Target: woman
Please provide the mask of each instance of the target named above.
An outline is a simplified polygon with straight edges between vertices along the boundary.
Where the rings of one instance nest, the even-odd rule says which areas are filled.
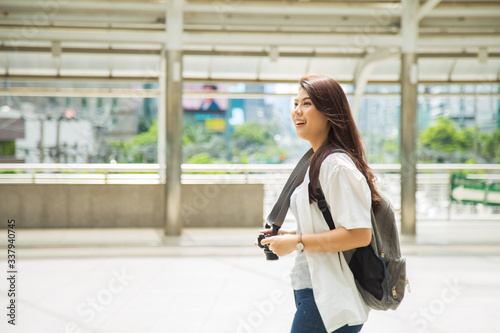
[[[321,75],[306,75],[300,81],[300,89],[291,115],[299,138],[309,141],[314,151],[302,184],[296,188],[290,198],[290,208],[297,221],[297,230],[288,231],[280,230],[279,235],[264,239],[261,244],[268,244],[270,249],[280,257],[298,251],[291,277],[297,310],[292,325],[291,333],[359,332],[367,319],[369,310],[357,290],[353,276],[343,256],[339,252],[368,245],[371,240],[371,206],[375,208],[379,198],[374,185],[374,175],[365,161],[361,138],[351,114],[347,99],[341,87],[334,79]],[[316,202],[318,179],[330,210],[337,229],[330,230]],[[342,153],[332,151],[342,149]]]

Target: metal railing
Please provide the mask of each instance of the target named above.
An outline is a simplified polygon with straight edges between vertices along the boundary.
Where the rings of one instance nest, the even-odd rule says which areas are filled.
[[[9,164],[0,164],[0,184],[157,184],[165,183],[165,168],[157,164],[35,164],[11,163]],[[460,205],[451,201],[451,186],[450,182],[452,174],[457,171],[480,172],[467,174],[467,178],[492,182],[500,180],[500,164],[417,164],[417,211],[420,218],[450,218],[454,215],[473,216],[483,215],[489,218],[499,218],[500,207],[481,208],[476,205]],[[182,164],[182,184],[264,184],[265,189],[264,206],[264,211],[269,211],[271,206],[275,201],[294,166],[290,164]],[[377,176],[379,187],[390,196],[396,209],[400,208],[400,187],[401,181],[399,164],[373,164],[371,166]]]
[[[99,182],[103,184],[121,182],[127,184],[144,182],[145,184],[161,182],[165,169],[158,164],[72,164],[54,163],[50,164],[34,163],[0,163],[0,183],[62,183],[92,183]],[[283,175],[287,176],[295,166],[291,164],[182,164],[182,182],[215,182],[219,180],[224,182],[247,183],[254,183],[260,181],[267,182],[271,178],[264,175]],[[417,164],[418,178],[429,177],[429,172],[448,175],[456,171],[487,171],[491,174],[468,175],[475,179],[493,179],[498,180],[500,172],[500,164]],[[371,164],[371,168],[378,174],[389,173],[400,173],[400,164]]]

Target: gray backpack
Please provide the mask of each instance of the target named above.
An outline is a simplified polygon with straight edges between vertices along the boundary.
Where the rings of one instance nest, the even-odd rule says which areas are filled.
[[[396,224],[394,210],[391,204],[384,196],[380,194],[381,200],[378,205],[376,214],[371,210],[372,234],[372,240],[368,246],[342,252],[354,276],[358,290],[366,304],[372,308],[378,310],[396,309],[403,299],[406,287],[409,283],[406,274],[406,259],[401,257],[399,238],[399,233]],[[320,187],[319,189],[318,206],[331,230],[336,229],[325,198]]]

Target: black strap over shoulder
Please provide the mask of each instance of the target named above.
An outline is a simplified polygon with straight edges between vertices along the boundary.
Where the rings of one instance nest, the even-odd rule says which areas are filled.
[[[319,209],[320,209],[330,229],[331,230],[335,229],[335,225],[326,201],[325,197],[321,188],[321,184],[318,178],[317,185],[317,190],[318,194],[316,197]],[[342,149],[334,149],[331,153],[344,153],[346,152]]]
[[[318,206],[324,217],[330,229],[330,230],[334,230],[336,228],[330,211],[323,192],[321,188],[321,184],[318,178],[317,187],[318,196],[316,197]],[[336,149],[331,152],[333,153],[345,153],[345,151],[341,149]]]
[[[336,229],[333,219],[324,195],[318,180],[318,185],[317,189],[318,193],[317,198],[316,196],[318,206],[323,215],[323,216],[329,227],[331,231],[332,230]],[[340,252],[338,253],[339,261],[341,264]],[[342,268],[342,263],[341,266]]]
[[[330,229],[331,230],[335,229],[335,225],[325,197],[320,186],[316,189],[318,190],[317,202],[318,206],[324,217]]]
[[[266,228],[272,227],[273,231],[272,232],[273,235],[277,234],[279,229],[282,225],[290,205],[290,197],[297,186],[302,183],[314,151],[311,147],[304,155],[297,164],[288,179],[276,203],[267,218]]]

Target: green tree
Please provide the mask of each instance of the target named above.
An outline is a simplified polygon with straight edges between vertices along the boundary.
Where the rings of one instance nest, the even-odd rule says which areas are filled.
[[[424,147],[437,152],[451,153],[460,149],[462,139],[459,132],[453,123],[451,119],[445,117],[437,119],[436,125],[430,127],[425,130],[421,132],[421,139]]]
[[[234,147],[239,150],[244,150],[250,153],[261,150],[262,147],[271,146],[275,145],[272,132],[269,125],[266,125],[255,122],[251,122],[243,125],[236,126],[232,138]]]
[[[480,149],[481,155],[485,158],[487,162],[492,163],[500,163],[500,130],[496,130],[496,131],[490,134],[485,134],[481,135],[480,140]]]
[[[273,136],[277,131],[274,124],[262,124],[254,122],[241,125],[236,127],[231,139],[230,146],[236,159],[230,162],[245,163],[281,163],[285,158],[284,150],[279,148]],[[215,133],[208,133],[203,126],[186,124],[183,129],[182,141],[184,161],[188,163],[205,164],[226,162],[227,143],[222,135]],[[154,121],[148,131],[135,135],[129,142],[118,141],[110,143],[114,158],[120,162],[153,163],[157,161],[157,149],[158,123]]]
[[[470,128],[458,129],[454,123],[450,118],[443,117],[437,119],[436,124],[422,131],[420,135],[420,142],[422,149],[422,159],[430,161],[451,162],[464,162],[473,157],[472,150],[474,143],[474,129]]]
[[[279,148],[273,136],[277,133],[277,126],[273,123],[262,124],[257,122],[250,122],[242,125],[236,126],[232,136],[232,143],[231,141],[233,155],[239,163],[281,163],[285,158],[284,150]]]
[[[132,139],[126,146],[129,157],[129,161],[130,160],[135,163],[153,163],[157,161],[157,148],[158,128],[158,124],[155,120],[151,125],[148,130],[137,135],[132,138]]]
[[[216,133],[208,133],[203,126],[186,124],[183,129],[183,134],[182,138],[183,146],[183,155],[187,163],[200,164],[217,163],[225,160],[226,150],[226,143],[223,136]]]
[[[131,141],[130,142],[131,146],[135,147],[148,146],[156,146],[157,144],[158,132],[158,125],[157,121],[154,121],[151,125],[148,130],[137,135],[133,137]]]
[[[155,163],[157,160],[157,146],[158,126],[157,121],[154,121],[147,131],[138,134],[128,141],[112,141],[109,143],[111,154],[118,162],[133,163]]]
[[[472,128],[463,128],[460,132],[459,130],[458,137],[459,141],[458,143],[459,147],[462,152],[467,152],[472,150],[470,149],[473,149],[475,137],[475,129],[471,127]]]

